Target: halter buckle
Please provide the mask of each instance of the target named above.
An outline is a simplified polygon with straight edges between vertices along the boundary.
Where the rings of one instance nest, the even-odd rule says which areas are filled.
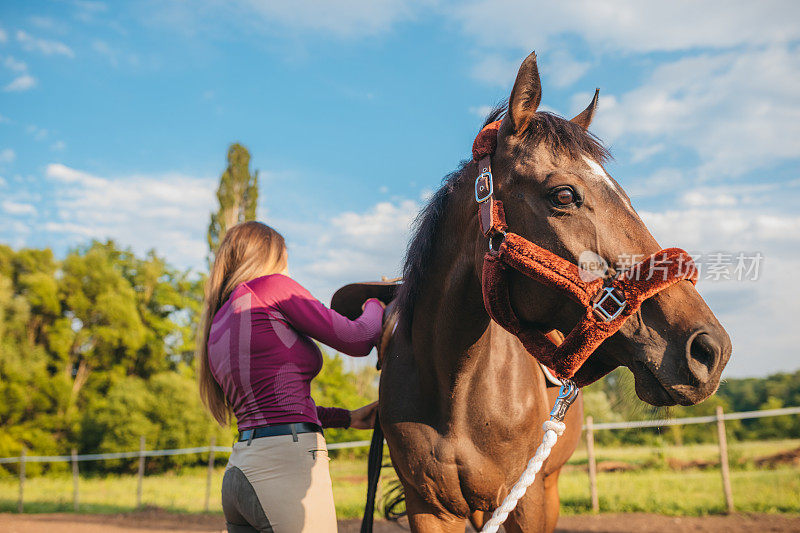
[[[475,198],[478,203],[481,203],[489,199],[493,194],[493,180],[491,171],[483,171],[476,179],[475,184]]]
[[[622,312],[625,308],[627,303],[623,292],[614,286],[604,286],[595,297],[592,303],[592,309],[597,317],[607,323],[612,321],[621,315]]]

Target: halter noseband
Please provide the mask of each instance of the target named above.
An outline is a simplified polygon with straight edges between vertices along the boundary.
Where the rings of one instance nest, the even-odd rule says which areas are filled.
[[[479,168],[475,185],[475,194],[482,231],[489,240],[489,249],[484,258],[482,277],[482,289],[485,308],[492,319],[520,339],[527,351],[562,379],[574,378],[580,387],[603,375],[576,375],[580,368],[603,341],[620,329],[627,318],[638,310],[644,300],[681,280],[696,283],[698,275],[695,265],[688,253],[678,248],[663,249],[611,278],[583,281],[578,266],[518,235],[508,231],[502,202],[494,198],[494,187],[491,169],[491,157],[496,148],[500,120],[483,127],[473,145],[473,158]],[[508,282],[510,268],[526,276],[561,292],[584,307],[583,316],[560,345],[556,345],[540,331],[522,324],[511,305]]]

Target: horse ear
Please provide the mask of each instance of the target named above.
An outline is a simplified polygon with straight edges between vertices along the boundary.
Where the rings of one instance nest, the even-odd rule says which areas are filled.
[[[524,131],[536,111],[541,100],[541,84],[536,59],[536,55],[533,51],[523,62],[520,68],[509,99],[508,113],[517,134]]]
[[[571,119],[571,122],[581,126],[584,130],[588,130],[598,105],[599,91],[599,87],[595,92],[593,99],[587,108],[575,117]]]

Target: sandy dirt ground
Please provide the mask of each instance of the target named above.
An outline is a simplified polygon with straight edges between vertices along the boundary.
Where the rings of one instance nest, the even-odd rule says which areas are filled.
[[[208,532],[224,531],[224,523],[221,515],[185,515],[168,513],[160,511],[144,511],[135,513],[112,515],[36,514],[24,515],[0,513],[0,531],[7,533],[47,532],[52,533],[124,533],[141,532],[145,533]],[[605,514],[596,516],[582,516],[562,517],[558,523],[557,533],[602,532],[652,533],[667,531],[671,533],[741,533],[754,531],[769,532],[800,532],[800,515],[744,515],[697,517],[669,517],[647,514]],[[375,527],[375,533],[400,533],[408,530],[407,524],[378,521]],[[360,523],[355,520],[339,522],[339,533],[358,533]]]

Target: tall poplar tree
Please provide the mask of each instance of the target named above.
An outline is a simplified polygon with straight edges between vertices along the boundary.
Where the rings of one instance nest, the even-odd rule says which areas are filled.
[[[227,230],[238,223],[255,219],[258,194],[258,170],[251,174],[250,169],[250,155],[248,149],[237,142],[229,147],[227,156],[228,166],[221,176],[217,194],[219,205],[219,210],[211,215],[208,233],[208,242],[210,251],[209,262],[213,262],[213,258]]]

